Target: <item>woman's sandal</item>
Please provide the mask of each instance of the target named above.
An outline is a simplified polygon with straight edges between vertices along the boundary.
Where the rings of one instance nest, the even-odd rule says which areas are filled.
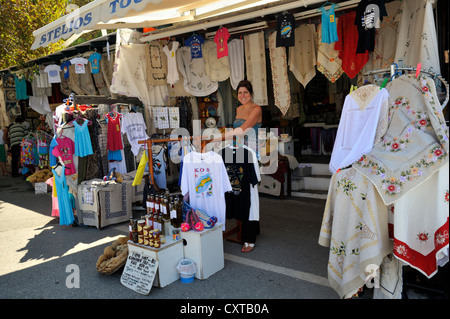
[[[241,251],[244,252],[249,253],[247,252],[251,252],[254,248],[255,243],[254,245],[254,243],[249,243],[245,242],[243,247]]]

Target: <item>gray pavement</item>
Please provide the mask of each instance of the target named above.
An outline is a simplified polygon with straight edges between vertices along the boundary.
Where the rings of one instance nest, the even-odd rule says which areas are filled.
[[[261,218],[261,233],[258,237],[254,252],[242,254],[240,245],[224,240],[225,268],[205,280],[196,280],[189,284],[176,281],[163,288],[153,287],[149,295],[142,295],[120,284],[121,270],[109,276],[97,273],[95,265],[104,248],[121,235],[128,235],[128,222],[110,226],[101,230],[91,227],[60,226],[58,218],[51,217],[51,193],[36,195],[30,184],[21,179],[1,176],[0,184],[0,299],[158,299],[205,300],[247,299],[260,302],[267,299],[287,300],[306,299],[338,299],[338,295],[327,284],[327,270],[328,250],[317,243],[325,201],[309,199],[279,199],[267,196],[260,196]],[[66,280],[71,272],[65,268],[73,264],[78,266],[80,273],[80,288],[67,288]],[[226,228],[234,227],[234,221],[228,221]],[[367,294],[361,298],[369,299],[371,293]],[[142,213],[135,210],[134,215],[138,216]]]

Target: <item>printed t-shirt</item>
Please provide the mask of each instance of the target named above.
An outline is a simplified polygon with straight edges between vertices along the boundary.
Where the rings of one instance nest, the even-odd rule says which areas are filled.
[[[227,28],[223,27],[221,27],[216,33],[214,39],[214,41],[217,45],[217,58],[220,59],[220,58],[228,56],[228,42],[227,42],[230,35]]]
[[[74,143],[71,139],[67,137],[62,136],[56,139],[57,145],[53,147],[52,154],[56,157],[61,157],[66,168],[65,171],[65,175],[72,175],[76,173],[76,171],[73,159],[75,148]]]
[[[225,230],[225,215],[226,209],[225,192],[232,190],[224,163],[222,157],[218,154],[211,151],[206,153],[191,152],[184,156],[183,163],[183,169],[181,177],[181,190],[183,195],[189,194],[189,203],[191,207],[203,210],[210,216],[217,216],[218,222],[223,224],[222,230]]]
[[[249,214],[251,203],[251,198],[250,185],[255,186],[259,182],[255,170],[255,166],[253,162],[253,156],[250,151],[242,147],[237,148],[225,147],[219,153],[223,159],[232,188],[232,191],[225,193],[226,209],[226,218],[233,218],[244,221],[249,220]]]
[[[99,53],[95,52],[88,59],[91,64],[91,73],[95,74],[99,72],[100,68],[100,61],[102,57],[101,56]]]
[[[358,38],[357,53],[364,53],[366,50],[372,52],[374,51],[375,41],[375,28],[380,28],[380,23],[383,19],[383,16],[387,16],[387,13],[384,2],[383,0],[362,0],[358,5],[354,22],[358,29]]]
[[[277,21],[276,47],[282,47],[280,46],[289,47],[295,45],[295,31],[294,33],[295,25],[295,17],[291,14],[282,14],[278,16]]]
[[[75,73],[80,74],[84,74],[85,72],[85,63],[86,65],[89,61],[87,59],[79,57],[78,57],[70,60],[71,64],[73,64],[75,67]]]
[[[191,59],[202,58],[202,45],[204,42],[204,38],[196,34],[194,34],[187,39],[186,39],[184,43],[185,45],[190,47],[191,55]]]
[[[61,67],[55,64],[51,64],[51,65],[46,66],[44,70],[48,75],[48,79],[49,83],[59,83],[61,82],[60,73]]]
[[[61,65],[60,67],[62,72],[63,72],[64,79],[68,79],[70,74],[69,72],[69,68],[71,64],[71,62],[69,61],[64,61]]]

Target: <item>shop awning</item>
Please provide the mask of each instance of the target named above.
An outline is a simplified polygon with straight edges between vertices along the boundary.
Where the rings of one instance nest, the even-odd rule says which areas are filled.
[[[294,0],[290,1],[276,0],[95,0],[90,3],[37,30],[33,32],[35,39],[31,49],[36,49],[40,47],[44,47],[61,39],[66,39],[75,34],[79,34],[84,31],[100,29],[134,28],[145,27],[156,27],[174,23],[190,21],[196,22],[214,19],[216,16],[226,13],[268,4],[273,5],[278,4],[300,6],[320,2],[322,0]]]
[[[61,39],[66,39],[74,34],[78,34],[86,30],[93,30],[98,23],[106,23],[112,20],[124,17],[131,17],[149,13],[158,14],[159,11],[162,17],[168,16],[170,11],[177,12],[180,17],[180,9],[186,8],[188,10],[204,4],[218,2],[218,0],[120,0],[95,0],[88,4],[33,32],[35,39],[31,49],[36,49],[40,47],[44,47]]]

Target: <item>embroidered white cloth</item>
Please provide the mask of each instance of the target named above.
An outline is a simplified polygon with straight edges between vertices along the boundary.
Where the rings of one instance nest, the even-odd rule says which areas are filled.
[[[253,100],[254,103],[260,105],[268,105],[267,89],[266,60],[265,54],[264,35],[263,31],[261,31],[244,36],[245,54],[247,80],[252,83],[254,93]]]
[[[323,43],[321,40],[322,34],[321,30],[322,26],[320,23],[317,30],[318,41],[317,56],[317,70],[323,74],[333,83],[341,76],[344,72],[342,68],[342,62],[339,56],[339,51],[334,49],[335,43]],[[338,19],[337,17],[336,22],[337,24]]]
[[[380,143],[376,144],[368,154],[363,156],[352,165],[370,180],[377,188],[386,205],[392,204],[399,199],[406,193],[423,182],[444,165],[448,161],[449,141],[447,126],[436,93],[435,85],[432,79],[421,75],[416,79],[414,74],[401,76],[388,84],[390,113],[389,125],[385,135]]]
[[[202,47],[202,51],[205,62],[205,71],[209,78],[213,81],[224,81],[230,77],[230,72],[229,59],[227,55],[221,58],[217,58],[217,45],[213,40],[209,40],[204,43]]]
[[[188,93],[198,97],[210,95],[218,89],[218,84],[216,81],[212,81],[207,75],[205,69],[205,65],[204,58],[199,58],[191,59],[191,54],[190,47],[182,47],[178,49],[176,54],[177,58],[177,65],[178,69],[182,76],[184,81],[184,88]]]
[[[316,74],[316,59],[317,55],[316,32],[315,24],[303,24],[295,29],[295,45],[289,48],[289,68],[299,82],[305,87]]]
[[[147,83],[147,69],[146,64],[148,60],[148,45],[144,44],[120,44],[116,50],[116,55],[112,83],[110,87],[110,92],[130,97],[137,97],[144,105],[149,106],[150,102]]]
[[[404,65],[415,67],[418,63],[422,63],[422,69],[440,74],[439,54],[437,40],[436,29],[433,12],[432,1],[415,0],[403,1],[400,9],[402,13],[401,19],[398,28],[398,37],[395,58],[395,62],[398,63],[399,59],[403,60]]]
[[[290,106],[291,101],[291,97],[289,80],[287,72],[287,64],[286,47],[276,47],[276,39],[277,31],[274,31],[269,37],[269,53],[272,75],[272,79],[274,94],[275,105],[281,110],[282,116],[286,114]]]
[[[244,56],[244,40],[240,39],[232,39],[228,44],[228,52],[230,68],[230,80],[232,88],[235,90],[240,81],[244,80],[245,74],[244,69],[245,71]]]
[[[388,228],[388,211],[377,191],[373,184],[364,176],[351,167],[333,174],[331,179],[318,242],[321,246],[330,247],[328,266],[328,278],[330,285],[338,294],[342,298],[350,298],[361,288],[367,283],[366,270],[369,274],[371,269],[378,269],[382,263],[384,257],[392,252],[392,244],[389,239]]]
[[[409,191],[394,204],[394,256],[419,271],[429,279],[438,272],[438,261],[444,259],[448,258],[449,238],[449,165],[447,160],[445,165],[436,172],[429,178],[417,187]]]
[[[370,152],[374,144],[376,144],[384,134],[387,128],[389,106],[388,101],[389,93],[385,88],[381,89],[375,85],[367,85],[359,88],[346,96],[329,165],[330,172],[334,173],[339,169],[350,165],[361,158],[361,156]]]
[[[151,41],[148,48],[149,52],[147,64],[147,70],[148,74],[147,76],[149,85],[154,86],[167,85],[167,73],[168,69],[167,62],[167,57],[163,50],[162,45],[157,41]]]

